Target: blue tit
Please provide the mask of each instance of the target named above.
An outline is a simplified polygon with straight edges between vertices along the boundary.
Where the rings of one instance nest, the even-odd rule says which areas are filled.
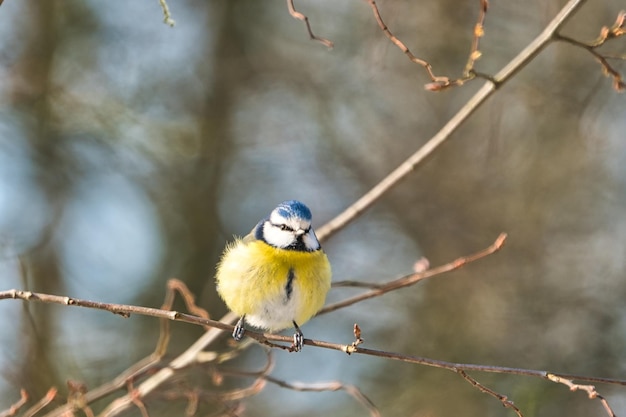
[[[281,203],[265,218],[260,221],[246,237],[238,239],[227,245],[217,268],[216,280],[218,293],[230,309],[240,317],[232,335],[235,340],[241,340],[244,332],[244,320],[255,327],[272,331],[277,331],[292,327],[296,329],[292,350],[300,351],[303,345],[304,335],[298,326],[306,322],[322,308],[331,284],[331,267],[311,225],[312,216],[308,207],[299,201],[292,200]]]

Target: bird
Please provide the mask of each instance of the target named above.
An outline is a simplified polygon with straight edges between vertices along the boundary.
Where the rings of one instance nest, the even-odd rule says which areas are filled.
[[[249,234],[243,238],[237,238],[226,246],[217,267],[216,278],[217,292],[230,310],[240,317],[231,336],[237,341],[241,340],[245,332],[244,321],[254,327],[274,332],[293,327],[295,332],[290,350],[298,352],[302,350],[304,336],[299,326],[305,323],[322,308],[331,285],[331,267],[327,256],[322,249],[312,226],[312,215],[310,209],[301,201],[289,200],[281,203],[266,217],[259,221]]]

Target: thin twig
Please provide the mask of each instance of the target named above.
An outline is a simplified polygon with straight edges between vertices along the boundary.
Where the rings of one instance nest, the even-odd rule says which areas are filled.
[[[159,0],[159,3],[162,9],[163,15],[163,22],[170,26],[170,27],[174,27],[176,23],[172,18],[171,13],[167,4],[166,0]]]
[[[502,403],[504,407],[512,409],[519,417],[523,417],[521,410],[511,401],[506,396],[499,393],[483,385],[473,378],[469,376],[466,372],[462,370],[458,370],[458,374],[480,391],[489,395],[497,399]]]
[[[266,365],[260,371],[244,371],[222,370],[221,373],[225,375],[241,377],[250,377],[261,378],[278,386],[300,392],[344,391],[354,398],[369,410],[371,416],[376,417],[380,417],[380,413],[375,405],[358,387],[336,381],[324,383],[318,383],[310,384],[289,382],[273,377],[269,375],[273,368],[274,362],[270,351],[268,351],[268,360]]]
[[[574,383],[572,379],[564,378],[564,377],[549,373],[546,378],[554,382],[563,384],[569,387],[570,391],[574,391],[581,390],[587,392],[589,399],[599,399],[601,402],[605,410],[610,417],[616,417],[615,413],[609,405],[607,400],[596,391],[595,386],[591,385],[582,385]]]
[[[234,389],[227,392],[220,392],[218,395],[221,400],[226,401],[235,401],[247,398],[255,395],[262,391],[265,387],[267,383],[265,378],[259,377],[251,384],[243,388]]]
[[[25,411],[22,417],[32,417],[53,401],[57,394],[57,389],[53,387],[47,391],[45,396],[41,399],[34,405],[32,407]]]
[[[415,56],[403,42],[393,34],[383,20],[379,8],[374,0],[365,0],[369,3],[377,23],[379,27],[391,42],[399,48],[408,58],[412,62],[424,68],[428,74],[431,82],[424,85],[426,89],[432,91],[440,91],[450,87],[463,85],[466,82],[473,79],[477,76],[489,79],[482,74],[474,71],[474,65],[481,55],[479,48],[480,39],[484,34],[484,23],[488,7],[488,0],[480,0],[480,9],[477,21],[474,27],[473,37],[469,56],[462,77],[457,79],[451,79],[445,76],[439,76],[435,75],[432,65],[428,62]]]
[[[129,380],[137,378],[153,368],[160,360],[151,355],[134,364],[112,380],[105,383],[98,387],[91,390],[84,394],[84,399],[85,403],[90,403],[106,396],[122,388],[124,388]],[[46,414],[45,417],[61,417],[69,414],[72,410],[76,409],[75,404],[67,403]]]
[[[626,34],[626,11],[621,11],[612,27],[608,27],[604,26],[601,30],[600,34],[596,40],[586,43],[567,36],[559,34],[555,34],[555,39],[581,48],[592,54],[595,59],[599,62],[602,68],[604,75],[609,76],[613,79],[613,86],[615,90],[619,92],[626,91],[626,85],[620,72],[609,63],[608,59],[617,59],[622,60],[626,59],[624,56],[617,56],[598,52],[596,49],[602,46],[608,41],[622,36]]]
[[[369,4],[379,27],[391,42],[399,48],[408,58],[412,62],[423,67],[427,71],[428,75],[432,82],[431,84],[439,86],[439,90],[450,86],[459,84],[458,80],[450,80],[448,77],[435,75],[431,64],[426,61],[415,56],[405,44],[391,32],[383,20],[375,0],[366,0]]]
[[[139,409],[142,417],[149,417],[147,410],[144,403],[143,404],[142,398],[137,391],[133,387],[132,381],[128,381],[127,388],[128,393],[129,392],[130,396],[130,400],[135,407]]]
[[[136,397],[143,398],[173,376],[177,370],[185,367],[195,362],[197,355],[204,349],[218,338],[223,333],[217,328],[211,328],[198,339],[184,352],[168,364],[168,366],[162,369],[144,381],[132,392],[121,397],[112,402],[100,415],[100,417],[110,417],[118,415],[123,411],[130,407]],[[226,323],[233,323],[237,318],[235,314],[231,312],[224,316],[219,323],[221,328],[224,325],[230,328]],[[201,321],[210,322],[215,322],[212,320],[197,318]]]
[[[257,394],[266,386],[267,378],[266,378],[274,368],[274,358],[271,350],[266,350],[266,357],[267,359],[264,365],[260,370],[254,371],[240,371],[224,369],[220,369],[220,377],[225,376],[250,377],[254,377],[255,379],[253,383],[245,387],[232,390],[213,393],[216,398],[222,401],[237,401]]]
[[[481,5],[480,8],[477,23],[475,24],[472,42],[470,52],[463,74],[465,79],[469,79],[474,70],[475,62],[480,58],[481,54],[479,49],[480,41],[484,34],[484,23],[489,5],[488,0],[480,0]]]
[[[348,306],[367,299],[379,296],[388,292],[416,284],[418,282],[428,278],[458,269],[465,265],[490,255],[501,249],[506,239],[507,235],[503,233],[488,247],[474,254],[459,258],[451,262],[441,266],[429,269],[423,272],[413,274],[381,284],[373,284],[372,290],[324,307],[317,315],[325,314]],[[339,286],[367,286],[368,284],[351,281],[338,282]]]
[[[332,41],[315,35],[312,30],[307,16],[297,11],[294,6],[293,0],[287,0],[287,4],[290,15],[294,18],[302,21],[305,23],[310,39],[317,41],[323,44],[330,49],[334,46]]]
[[[179,321],[226,330],[232,331],[234,327],[223,322],[204,318],[176,311],[165,310],[154,308],[120,304],[99,302],[69,297],[26,291],[11,289],[13,290],[0,291],[0,300],[5,299],[19,299],[27,301],[38,301],[47,303],[95,309],[108,311],[121,317],[128,318],[133,314],[163,318],[174,321]]]
[[[173,305],[176,293],[180,294],[188,311],[196,316],[208,319],[209,317],[208,311],[200,307],[195,302],[195,297],[188,288],[185,283],[178,279],[172,278],[167,281],[166,294],[164,301],[161,307],[162,310],[172,310]],[[160,322],[160,333],[159,340],[157,343],[154,354],[157,358],[161,358],[166,352],[170,336],[170,320],[161,317]],[[209,327],[205,326],[205,330],[209,330]]]
[[[502,85],[508,81],[523,68],[542,50],[555,39],[555,35],[581,5],[584,4],[585,0],[569,0],[542,32],[522,51],[490,80],[486,82],[475,94],[439,131],[418,150],[380,182],[345,210],[317,231],[318,236],[321,240],[325,240],[349,223],[353,221],[385,194],[415,170],[429,156],[441,145]]]
[[[302,392],[314,392],[337,391],[344,391],[354,398],[359,403],[366,407],[372,417],[379,417],[381,416],[380,412],[374,403],[357,387],[353,385],[343,383],[336,381],[324,383],[305,384],[303,383],[291,383],[268,375],[264,377],[267,381],[284,388]]]
[[[20,408],[25,405],[25,404],[28,399],[28,395],[27,393],[23,388],[20,392],[21,398],[17,402],[10,406],[11,407],[7,410],[2,412],[0,412],[0,417],[10,417],[16,415]]]

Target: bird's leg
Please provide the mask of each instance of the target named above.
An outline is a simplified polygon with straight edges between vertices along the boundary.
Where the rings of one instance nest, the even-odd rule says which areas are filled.
[[[293,337],[294,343],[293,341],[292,347],[293,351],[298,352],[302,350],[304,340],[304,336],[301,330],[298,325],[294,320],[293,324],[296,330],[296,332]]]
[[[233,331],[232,336],[236,341],[240,341],[243,337],[245,331],[244,322],[245,316],[244,314],[238,321]]]

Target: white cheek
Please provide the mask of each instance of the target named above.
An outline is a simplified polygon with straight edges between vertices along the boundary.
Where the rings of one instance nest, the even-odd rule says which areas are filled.
[[[263,235],[266,242],[275,247],[284,248],[292,244],[294,240],[293,234],[288,231],[284,231],[270,225],[271,224],[265,223],[263,231]]]

